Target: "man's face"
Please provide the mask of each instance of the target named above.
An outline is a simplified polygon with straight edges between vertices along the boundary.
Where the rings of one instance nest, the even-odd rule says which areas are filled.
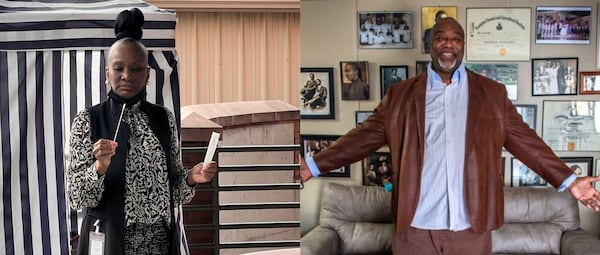
[[[430,55],[432,60],[432,64],[435,70],[440,73],[450,74],[450,76],[461,63],[464,53],[464,31],[455,19],[447,18],[442,20],[434,25],[433,29]]]

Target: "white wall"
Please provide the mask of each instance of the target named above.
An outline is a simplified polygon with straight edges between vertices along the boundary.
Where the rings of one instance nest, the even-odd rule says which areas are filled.
[[[301,134],[319,134],[342,135],[355,126],[355,111],[375,109],[379,101],[379,65],[409,65],[409,78],[415,75],[415,60],[429,60],[429,54],[421,54],[421,6],[458,6],[458,20],[464,27],[467,7],[532,7],[532,29],[531,58],[579,57],[579,71],[596,71],[596,30],[598,1],[584,0],[560,1],[556,0],[516,1],[477,1],[473,0],[457,1],[444,1],[352,0],[301,0],[301,67],[334,67],[334,75],[336,120],[301,120]],[[536,6],[591,6],[592,10],[591,45],[535,45],[534,23]],[[357,24],[357,11],[413,11],[413,49],[358,49],[356,28]],[[309,181],[301,192],[301,204],[302,234],[306,233],[318,224],[321,190],[325,183],[334,182],[350,185],[362,185],[361,166],[359,162],[352,165],[351,178],[320,178]],[[364,60],[369,62],[369,76],[371,101],[341,101],[339,61]],[[541,135],[542,111],[543,100],[599,100],[598,96],[583,95],[571,96],[531,96],[531,62],[510,62],[519,64],[518,99],[515,104],[538,104],[537,123],[537,132]],[[580,205],[582,228],[600,237],[600,213],[596,213]],[[600,158],[600,152],[557,152],[560,157],[594,157],[594,168],[596,159]],[[510,175],[510,161],[506,160],[507,182]],[[509,159],[511,155],[503,155]]]

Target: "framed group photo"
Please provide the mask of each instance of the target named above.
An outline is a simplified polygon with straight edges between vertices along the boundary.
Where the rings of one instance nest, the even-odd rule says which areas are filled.
[[[330,146],[334,144],[336,140],[341,137],[338,135],[301,135],[301,142],[302,154],[304,157],[309,156],[313,156],[326,149]],[[349,164],[321,175],[323,177],[350,177],[350,168]]]
[[[367,61],[340,61],[341,78],[341,82],[342,100],[369,100],[370,96],[369,82],[368,63]]]
[[[598,71],[587,71],[585,72],[580,72],[579,75],[579,94],[600,94],[600,72]]]
[[[561,158],[566,165],[578,176],[576,177],[583,177],[590,176],[592,172],[592,169],[593,157],[561,157]]]
[[[300,113],[301,119],[335,119],[333,79],[333,68],[301,68],[300,79]]]
[[[381,98],[383,98],[389,87],[392,84],[399,81],[406,80],[408,76],[408,66],[404,65],[384,65],[380,66],[380,70]]]
[[[536,9],[536,44],[590,44],[590,25],[592,9],[591,7],[550,7],[538,6]]]
[[[465,63],[465,66],[469,69],[473,71],[498,82],[506,86],[507,93],[509,100],[517,100],[518,70],[518,64],[511,64],[489,63]]]
[[[531,17],[531,8],[525,8],[520,7],[516,8],[466,8],[466,44],[465,49],[467,61],[526,61],[530,59]]]
[[[377,49],[396,48],[413,48],[413,15],[411,11],[378,11],[376,12],[358,12],[358,42],[359,48]]]
[[[600,151],[600,130],[598,130],[596,121],[600,118],[600,101],[588,101],[582,100],[578,101],[562,100],[545,100],[543,103],[543,109],[542,138],[554,151]]]
[[[532,96],[564,95],[577,95],[578,67],[578,57],[572,58],[538,58],[532,59]]]
[[[391,163],[391,154],[387,152],[375,152],[363,160],[363,185],[374,186],[383,186],[387,183],[391,183],[392,172]]]
[[[421,40],[422,44],[421,52],[427,54],[430,52],[431,44],[431,36],[432,28],[439,20],[444,18],[451,17],[457,19],[457,6],[427,6],[421,8]]]

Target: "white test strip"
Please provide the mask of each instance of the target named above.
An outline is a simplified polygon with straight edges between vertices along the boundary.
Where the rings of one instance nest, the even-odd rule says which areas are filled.
[[[214,132],[212,132],[208,147],[206,152],[205,157],[203,162],[208,162],[212,161],[213,157],[215,153],[220,135],[220,133]]]

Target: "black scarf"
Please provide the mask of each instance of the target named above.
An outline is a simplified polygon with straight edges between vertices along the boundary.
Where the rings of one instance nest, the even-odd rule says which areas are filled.
[[[145,100],[147,94],[145,86],[138,94],[131,98],[127,99],[122,97],[117,94],[111,89],[108,93],[108,97],[114,100],[120,104],[126,103],[125,104],[130,107],[136,103],[142,100]]]

